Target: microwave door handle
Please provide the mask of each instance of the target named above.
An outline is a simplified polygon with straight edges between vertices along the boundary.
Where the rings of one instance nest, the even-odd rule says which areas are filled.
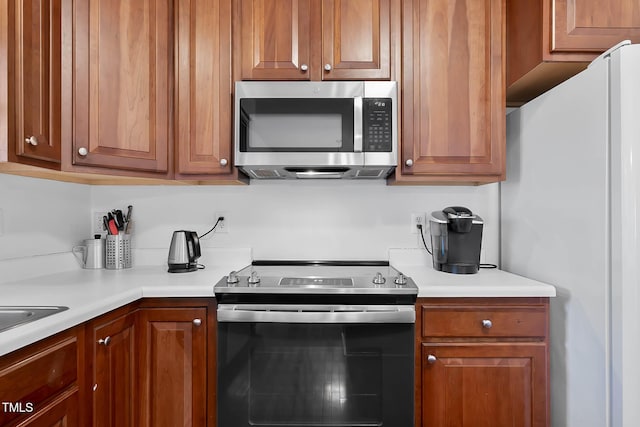
[[[363,97],[354,97],[354,136],[353,134],[354,142],[354,152],[363,152]]]

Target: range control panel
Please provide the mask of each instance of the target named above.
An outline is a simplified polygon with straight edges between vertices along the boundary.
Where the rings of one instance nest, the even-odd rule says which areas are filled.
[[[392,152],[392,98],[363,98],[363,151],[368,152]]]

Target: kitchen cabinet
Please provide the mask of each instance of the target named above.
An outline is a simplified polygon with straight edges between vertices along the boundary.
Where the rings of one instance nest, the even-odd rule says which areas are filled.
[[[169,149],[172,138],[171,106],[172,14],[171,3],[159,0],[141,2],[89,0],[75,3],[73,25],[74,84],[73,101],[74,110],[72,160],[74,165],[156,172],[167,175],[169,168]]]
[[[33,427],[63,425],[71,427],[85,425],[80,421],[83,414],[79,406],[80,386],[83,381],[83,366],[79,351],[83,342],[82,328],[74,328],[14,352],[0,359],[0,401],[2,405],[0,412],[0,425],[25,426]]]
[[[8,19],[10,40],[7,51],[12,67],[10,73],[15,84],[8,85],[11,103],[8,118],[8,124],[12,137],[8,143],[12,145],[11,159],[33,165],[60,168],[61,152],[61,119],[62,103],[61,80],[61,53],[62,21],[61,6],[62,0],[39,0],[33,1],[19,0],[8,2]]]
[[[174,426],[206,426],[207,414],[207,359],[208,355],[207,338],[207,306],[199,307],[175,307],[143,308],[140,312],[140,347],[139,351],[140,373],[140,422],[136,425],[145,426],[157,426],[161,425]]]
[[[416,425],[433,427],[444,426],[529,426],[536,427],[549,426],[548,298],[422,298],[417,301],[416,348]]]
[[[185,182],[190,183],[239,183],[248,181],[232,165],[231,0],[182,0],[171,2],[153,0],[142,2],[87,0],[79,3],[70,0],[8,2],[0,0],[0,23],[6,21],[10,29],[0,29],[0,76],[16,84],[0,84],[0,108],[8,113],[0,117],[0,170],[10,173],[86,183],[116,184]],[[22,167],[27,164],[40,168]]]
[[[232,165],[232,113],[231,42],[231,2],[227,0],[181,0],[176,5],[177,10],[176,47],[176,98],[175,107],[177,128],[176,155],[176,175],[189,179],[199,176],[204,179],[219,175],[230,175],[238,173]]]
[[[505,95],[504,91],[505,9],[504,0],[459,1],[435,0],[404,0],[403,9],[402,130],[400,149],[401,159],[391,182],[398,184],[445,183],[483,183],[503,180],[505,176]]]
[[[89,359],[92,375],[92,379],[90,387],[92,391],[92,425],[98,427],[119,427],[136,426],[137,397],[136,380],[137,370],[136,347],[136,340],[138,335],[135,324],[136,315],[132,307],[128,306],[95,319],[89,323]]]
[[[640,42],[640,11],[637,0],[611,0],[604,2],[593,0],[507,0],[507,32],[508,42],[507,59],[507,100],[509,105],[516,106],[530,100],[582,70],[601,53],[623,40],[629,39],[635,43]]]
[[[239,80],[389,80],[392,76],[392,45],[399,43],[398,26],[394,19],[398,16],[399,0],[240,0],[235,11],[239,25],[236,32],[236,52],[240,73]]]

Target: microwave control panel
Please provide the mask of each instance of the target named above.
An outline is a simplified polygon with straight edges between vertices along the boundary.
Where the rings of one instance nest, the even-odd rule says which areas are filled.
[[[368,152],[392,152],[392,98],[363,98],[363,151]]]

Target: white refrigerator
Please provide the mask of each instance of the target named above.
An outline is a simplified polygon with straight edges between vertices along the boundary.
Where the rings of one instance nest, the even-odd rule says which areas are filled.
[[[591,63],[586,70],[509,114],[507,118],[507,179],[500,185],[501,237],[501,269],[556,285],[557,297],[551,299],[550,346],[552,426],[557,427],[640,427],[640,45],[631,45],[627,42],[615,47]]]

